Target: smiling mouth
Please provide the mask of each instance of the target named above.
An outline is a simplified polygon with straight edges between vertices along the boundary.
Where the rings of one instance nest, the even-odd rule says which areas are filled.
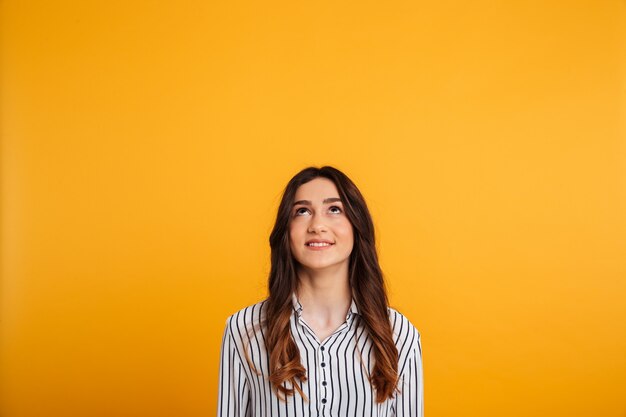
[[[305,244],[305,246],[310,247],[319,248],[324,247],[328,247],[333,245],[335,243],[321,242],[313,242]]]

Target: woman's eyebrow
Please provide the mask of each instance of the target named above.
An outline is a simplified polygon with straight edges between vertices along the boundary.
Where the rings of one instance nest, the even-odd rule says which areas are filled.
[[[323,204],[333,203],[334,202],[342,202],[340,198],[335,197],[333,198],[327,198],[323,200]],[[311,201],[307,200],[301,200],[294,202],[293,206],[297,205],[308,205],[308,206],[312,205]]]

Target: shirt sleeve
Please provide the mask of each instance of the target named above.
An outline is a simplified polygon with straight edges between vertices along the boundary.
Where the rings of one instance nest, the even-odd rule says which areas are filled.
[[[398,388],[402,391],[395,396],[395,417],[423,417],[424,413],[423,390],[423,376],[421,346],[420,336],[418,332],[417,343],[410,355],[408,362],[404,371],[400,378]]]
[[[229,324],[227,323],[222,341],[219,374],[219,384],[217,417],[250,417],[252,410],[250,406],[250,393],[249,384],[231,333]]]

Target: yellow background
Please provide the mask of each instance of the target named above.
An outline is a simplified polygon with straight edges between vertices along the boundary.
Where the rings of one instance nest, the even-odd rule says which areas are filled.
[[[626,416],[626,4],[623,0],[415,1],[37,1],[3,0],[2,5],[2,204],[2,417],[174,417],[215,415],[219,349],[226,316],[263,298],[269,265],[268,238],[281,190],[292,175],[307,165],[332,164],[347,172],[364,192],[376,222],[381,258],[393,306],[406,314],[422,333],[427,416]]]

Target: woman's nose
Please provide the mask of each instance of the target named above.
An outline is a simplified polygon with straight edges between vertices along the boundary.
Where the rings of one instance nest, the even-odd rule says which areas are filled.
[[[313,233],[317,232],[318,233],[326,230],[326,227],[318,214],[312,216],[311,221],[308,228],[308,232]]]

